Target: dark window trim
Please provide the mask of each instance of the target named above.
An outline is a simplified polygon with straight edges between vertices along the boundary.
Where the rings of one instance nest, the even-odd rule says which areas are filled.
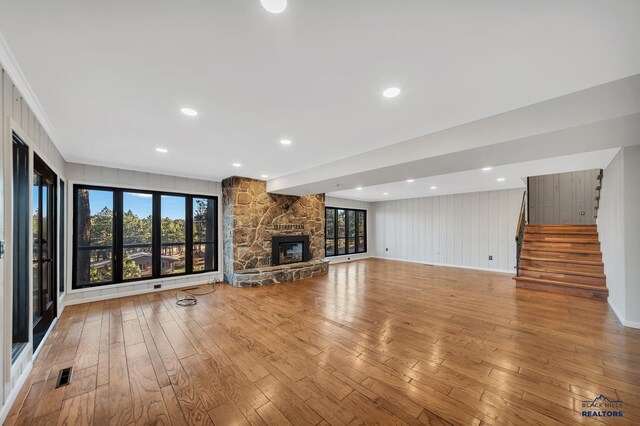
[[[32,267],[30,256],[29,242],[33,239],[29,232],[32,215],[29,204],[29,199],[32,189],[29,180],[29,174],[32,168],[28,147],[16,133],[12,131],[12,174],[13,178],[11,191],[13,196],[12,216],[13,241],[11,246],[13,267],[12,284],[12,356],[11,360],[12,365],[29,341],[30,321],[30,299],[33,295],[29,293],[29,274]]]
[[[368,240],[367,236],[368,226],[367,209],[360,209],[339,207],[325,206],[325,230],[324,234],[325,242],[325,257],[333,257],[354,255],[367,253],[368,249]],[[338,230],[337,211],[340,210],[345,210],[345,253],[341,254],[338,253]],[[348,243],[350,238],[348,235],[349,225],[348,212],[353,210],[356,222],[355,227],[355,250],[352,254],[348,252]],[[364,251],[358,251],[358,241],[361,236],[359,232],[359,228],[357,222],[358,212],[364,213]],[[333,210],[333,217],[334,229],[333,238],[327,238],[326,236],[327,228],[326,213],[328,209]],[[326,243],[327,240],[334,240],[334,254],[331,255],[327,254]]]
[[[66,279],[66,264],[65,266],[66,258],[65,248],[66,240],[66,218],[67,214],[66,203],[66,190],[67,192],[66,180],[59,178],[59,212],[60,210],[59,219],[59,239],[58,243],[59,247],[58,259],[59,267],[58,265],[59,283],[59,293],[62,294],[65,292]]]
[[[219,240],[218,229],[219,211],[218,196],[142,189],[83,184],[72,184],[73,207],[72,214],[73,227],[72,278],[72,290],[88,289],[117,284],[129,284],[160,279],[217,272],[219,272]],[[77,242],[77,215],[78,191],[83,189],[105,191],[111,191],[113,195],[113,245],[107,247],[113,247],[112,260],[113,280],[89,285],[77,285],[77,254],[79,249]],[[152,249],[152,276],[129,279],[122,279],[122,262],[124,250],[122,238],[123,221],[122,212],[124,193],[149,193],[153,196]],[[161,274],[161,213],[161,199],[163,195],[185,197],[185,273]],[[214,241],[213,268],[209,270],[191,271],[193,264],[192,252],[193,248],[192,209],[192,199],[210,199],[214,201],[213,212]]]

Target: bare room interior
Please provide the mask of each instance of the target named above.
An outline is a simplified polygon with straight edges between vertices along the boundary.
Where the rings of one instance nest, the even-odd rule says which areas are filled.
[[[490,0],[314,1],[310,0],[154,1],[0,0],[0,425],[489,425],[640,424],[640,3],[636,0]]]

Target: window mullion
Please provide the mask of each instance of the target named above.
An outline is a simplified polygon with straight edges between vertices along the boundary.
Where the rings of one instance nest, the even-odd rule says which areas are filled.
[[[185,241],[185,273],[193,273],[193,196],[187,196],[185,202],[185,234],[186,232]]]
[[[123,240],[124,236],[123,225],[123,213],[122,209],[123,205],[123,191],[113,191],[114,203],[113,201],[114,209],[114,228],[112,243],[114,246],[114,259],[113,263],[114,265],[113,276],[114,282],[118,283],[123,281],[123,263],[124,259]]]
[[[367,213],[365,210],[362,214],[363,225],[362,229],[364,233],[365,234],[360,237],[363,239],[362,252],[366,252],[367,242]]]
[[[153,193],[152,224],[152,276],[157,279],[161,274],[161,195],[157,193]]]

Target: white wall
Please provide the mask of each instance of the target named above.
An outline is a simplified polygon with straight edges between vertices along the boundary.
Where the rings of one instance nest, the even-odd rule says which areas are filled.
[[[640,329],[640,212],[640,145],[624,148],[625,216],[625,251],[626,265],[625,269],[626,287],[626,320],[629,325]]]
[[[603,176],[600,207],[598,214],[597,222],[605,271],[609,293],[608,302],[622,321],[626,316],[626,308],[625,304],[626,296],[625,261],[624,232],[624,150],[621,150],[604,171]]]
[[[8,410],[20,387],[21,382],[25,379],[30,370],[33,357],[30,343],[25,347],[20,356],[12,366],[10,357],[12,338],[12,298],[13,286],[11,266],[12,254],[12,133],[16,132],[28,146],[31,162],[35,153],[46,162],[60,178],[65,178],[65,161],[20,91],[17,84],[10,76],[8,70],[0,67],[0,215],[0,240],[6,241],[5,256],[0,262],[0,332],[1,343],[0,360],[0,423],[3,422]],[[62,310],[62,302],[58,299],[58,316]],[[32,293],[32,287],[30,282],[28,292]],[[30,321],[32,309],[30,309]]]
[[[367,253],[352,254],[341,256],[334,256],[327,258],[332,263],[337,263],[349,260],[353,260],[365,258],[373,256],[375,251],[375,233],[374,231],[375,215],[374,209],[372,208],[373,204],[368,202],[357,200],[326,196],[325,199],[325,206],[328,207],[347,208],[365,210],[367,211]]]
[[[609,303],[622,323],[627,326],[640,328],[640,261],[640,186],[640,145],[624,148],[604,171],[604,175],[598,225],[609,292]]]
[[[523,192],[522,188],[505,190],[438,196],[373,203],[375,211],[376,256],[386,258],[433,264],[485,269],[514,273],[516,252],[515,239],[518,218]],[[493,256],[493,260],[489,260],[489,256]]]
[[[68,186],[67,195],[68,216],[67,229],[67,241],[72,242],[73,219],[72,184],[84,184],[147,190],[170,191],[189,194],[218,196],[218,242],[222,242],[221,183],[217,182],[186,178],[142,172],[73,163],[67,163]],[[67,275],[65,304],[80,303],[154,291],[153,286],[160,283],[163,290],[188,286],[198,283],[203,283],[213,279],[222,279],[222,247],[218,246],[218,259],[219,271],[188,276],[178,277],[170,277],[123,284],[118,284],[86,289],[80,289],[72,290],[71,285],[71,272]],[[68,255],[67,260],[67,270],[72,272],[72,256]]]

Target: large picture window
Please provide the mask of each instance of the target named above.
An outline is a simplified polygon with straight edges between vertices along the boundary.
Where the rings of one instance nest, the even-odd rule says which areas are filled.
[[[83,288],[118,283],[217,270],[217,197],[167,193],[78,185],[74,185],[74,221],[73,288]]]
[[[325,257],[344,255],[348,254],[363,253],[367,251],[366,242],[366,210],[361,210],[326,207],[325,212]]]

